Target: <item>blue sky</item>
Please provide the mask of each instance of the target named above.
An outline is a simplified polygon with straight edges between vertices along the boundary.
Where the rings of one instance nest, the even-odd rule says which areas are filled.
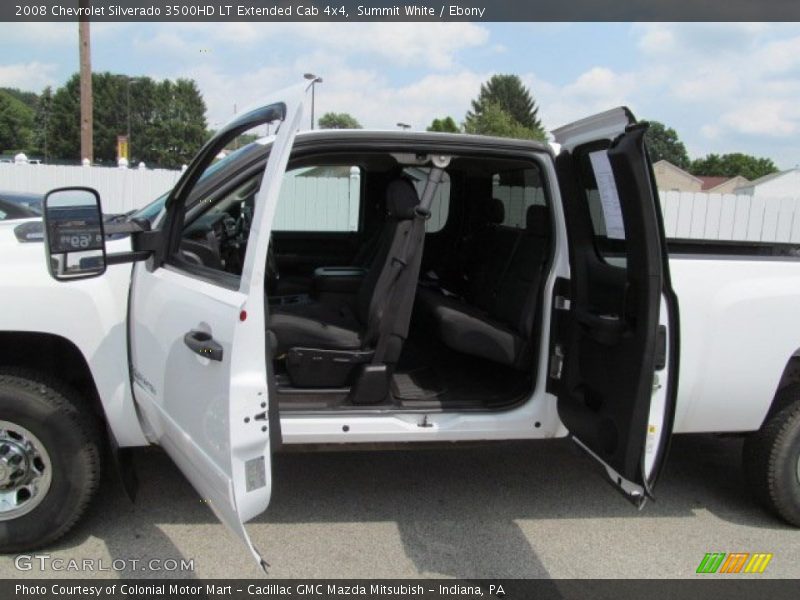
[[[782,169],[800,164],[800,24],[676,24],[584,23],[580,24],[386,23],[256,23],[194,24],[95,23],[92,30],[93,69],[160,78],[191,77],[196,79],[208,106],[208,121],[212,126],[230,118],[235,108],[251,104],[270,92],[297,81],[304,71],[317,73],[326,80],[317,90],[317,115],[329,110],[350,112],[367,127],[391,128],[400,120],[422,129],[435,117],[449,115],[461,121],[482,81],[497,72],[519,74],[536,97],[544,125],[549,128],[619,104],[628,104],[639,117],[660,120],[677,130],[693,158],[711,152],[745,152],[773,158]],[[39,91],[46,85],[60,86],[78,67],[77,24],[3,24],[0,28],[4,49],[0,63],[0,85]]]

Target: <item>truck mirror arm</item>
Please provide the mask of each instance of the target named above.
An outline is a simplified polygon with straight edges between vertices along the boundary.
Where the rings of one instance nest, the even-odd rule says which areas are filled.
[[[145,219],[135,219],[120,223],[113,223],[106,225],[105,234],[121,234],[130,233],[131,239],[132,251],[128,252],[111,253],[106,255],[106,261],[108,265],[131,263],[146,260],[161,248],[162,239],[161,230],[151,231],[149,222]]]

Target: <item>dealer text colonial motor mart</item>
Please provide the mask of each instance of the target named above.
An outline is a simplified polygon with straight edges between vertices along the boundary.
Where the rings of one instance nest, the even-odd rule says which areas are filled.
[[[203,594],[208,595],[226,595],[243,591],[252,596],[269,595],[294,596],[307,596],[330,595],[353,596],[379,595],[404,597],[414,595],[423,595],[427,592],[451,595],[482,597],[484,593],[480,586],[448,585],[435,585],[426,590],[425,586],[401,584],[394,585],[380,584],[363,585],[321,584],[316,583],[287,585],[275,584],[238,586],[209,584],[203,585],[173,584],[144,585],[136,584],[84,585],[53,584],[49,585],[36,585],[18,584],[14,586],[16,595],[44,596],[48,594],[55,596],[96,596],[118,594],[136,596],[156,595],[161,596],[166,594],[191,597]],[[489,593],[502,593],[502,586],[490,586]]]

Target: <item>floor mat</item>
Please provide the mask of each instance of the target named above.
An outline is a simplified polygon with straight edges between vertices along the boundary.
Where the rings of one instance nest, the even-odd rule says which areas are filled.
[[[405,400],[429,400],[441,395],[446,391],[435,369],[428,367],[424,367],[411,370],[405,373],[395,373],[392,378],[392,393],[394,397]]]

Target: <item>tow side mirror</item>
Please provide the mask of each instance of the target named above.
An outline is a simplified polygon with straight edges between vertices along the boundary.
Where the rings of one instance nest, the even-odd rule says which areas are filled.
[[[103,275],[107,265],[102,213],[98,191],[90,188],[71,187],[54,189],[45,196],[43,204],[43,213],[46,257],[50,274],[55,279],[60,281],[81,279]]]

